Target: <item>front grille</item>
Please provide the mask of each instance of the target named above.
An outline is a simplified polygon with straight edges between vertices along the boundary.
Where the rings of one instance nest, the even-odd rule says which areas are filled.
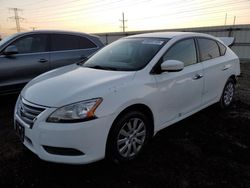
[[[37,105],[32,104],[28,102],[23,99],[20,99],[19,102],[19,107],[17,112],[20,118],[27,124],[32,128],[34,123],[35,118],[42,112],[46,109]]]

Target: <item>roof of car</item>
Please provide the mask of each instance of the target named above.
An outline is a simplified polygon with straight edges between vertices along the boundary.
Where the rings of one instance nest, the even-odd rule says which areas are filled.
[[[212,36],[203,33],[187,32],[157,32],[153,33],[150,33],[140,34],[126,37],[129,38],[140,37],[144,37],[161,38],[173,38],[179,36],[199,36],[210,37]]]
[[[69,31],[61,30],[33,30],[35,31],[31,31],[19,33],[20,34],[31,34],[35,33],[33,34],[42,33],[55,33],[59,34],[57,33],[64,34],[70,34],[83,35],[87,35],[95,37],[98,37],[95,35],[89,34],[82,32]]]

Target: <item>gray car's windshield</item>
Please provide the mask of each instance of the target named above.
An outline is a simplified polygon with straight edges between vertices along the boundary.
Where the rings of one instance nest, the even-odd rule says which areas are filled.
[[[104,48],[98,52],[85,62],[82,66],[87,67],[99,69],[115,70],[122,71],[134,71],[139,70],[146,66],[150,61],[163,46],[169,39],[147,38],[129,38],[125,39],[122,39],[112,43]]]
[[[8,41],[15,37],[16,37],[17,34],[16,34],[9,36],[4,38],[4,39],[0,41],[0,47]]]

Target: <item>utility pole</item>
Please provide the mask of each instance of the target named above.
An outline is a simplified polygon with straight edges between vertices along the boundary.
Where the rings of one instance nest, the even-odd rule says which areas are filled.
[[[234,16],[233,27],[235,24],[236,20],[236,16]]]
[[[25,19],[21,17],[18,15],[19,10],[20,11],[22,11],[22,9],[16,8],[9,8],[10,11],[14,11],[14,16],[8,18],[14,20],[15,20],[16,24],[16,28],[17,32],[20,32],[21,31],[20,22],[21,21]]]
[[[37,29],[37,27],[30,27],[32,30],[33,31]]]
[[[225,16],[225,21],[224,25],[226,25],[227,21],[227,12]]]
[[[125,26],[125,22],[127,22],[127,20],[125,20],[124,12],[122,12],[122,20],[118,20],[122,22],[122,26],[119,27],[122,28],[122,31],[125,32],[125,28],[128,28]]]

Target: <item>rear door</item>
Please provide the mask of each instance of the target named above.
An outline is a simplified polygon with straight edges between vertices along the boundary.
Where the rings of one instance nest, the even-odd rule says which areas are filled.
[[[48,49],[48,35],[44,34],[30,34],[19,38],[10,44],[16,46],[18,50],[18,54],[6,56],[1,53],[0,58],[0,87],[4,90],[17,90],[21,88],[26,83],[32,79],[40,74],[49,70],[49,58],[50,60]]]
[[[167,60],[178,60],[184,62],[184,69],[178,72],[164,72],[160,74],[156,74],[155,77],[157,83],[158,91],[158,97],[155,98],[158,104],[159,119],[162,121],[158,123],[162,125],[167,122],[175,119],[182,116],[195,110],[201,106],[201,102],[203,86],[203,68],[201,63],[198,63],[197,56],[195,41],[193,38],[189,38],[180,41],[176,43],[166,52],[161,61],[163,62]]]
[[[204,68],[204,82],[205,80],[204,89],[203,103],[204,105],[218,101],[227,79],[229,78],[230,74],[226,73],[230,73],[230,69],[234,67],[230,64],[232,64],[225,55],[226,51],[226,47],[216,41],[212,39],[206,38],[197,38],[198,46],[199,46],[200,58]]]
[[[67,65],[72,64],[86,58],[98,49],[96,45],[90,40],[86,37],[78,35],[64,34],[52,34],[50,35],[51,41],[51,69]]]

